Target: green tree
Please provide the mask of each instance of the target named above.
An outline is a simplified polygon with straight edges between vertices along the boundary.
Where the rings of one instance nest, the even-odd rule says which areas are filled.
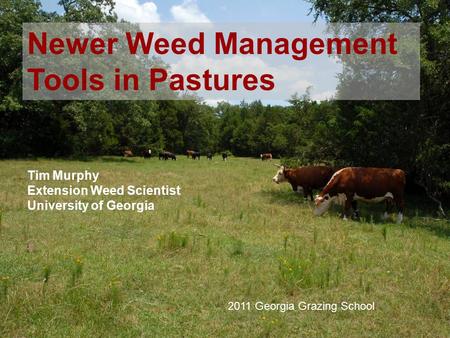
[[[340,139],[347,136],[349,142],[343,148],[343,156],[350,159],[363,158],[363,164],[398,166],[404,168],[420,184],[424,186],[432,198],[449,194],[450,170],[450,127],[448,94],[450,90],[450,61],[448,47],[450,40],[450,8],[446,0],[428,0],[419,2],[411,0],[400,1],[386,0],[365,1],[359,0],[310,0],[316,19],[322,15],[328,22],[421,22],[421,100],[417,102],[386,101],[380,102],[340,102],[340,115],[338,121],[339,128],[345,130],[346,135],[340,135]]]

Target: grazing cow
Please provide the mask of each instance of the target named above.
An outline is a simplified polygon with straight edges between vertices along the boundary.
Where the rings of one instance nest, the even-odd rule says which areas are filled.
[[[187,150],[186,153],[187,154],[187,158],[192,157],[192,154],[196,151],[192,150]]]
[[[164,159],[164,160],[168,160],[169,158],[173,160],[176,160],[176,155],[173,153],[166,151],[161,151],[163,152],[159,152],[159,160]]]
[[[228,154],[226,153],[222,153],[222,157],[223,161],[226,161],[228,157]]]
[[[272,160],[272,154],[270,153],[263,153],[265,154],[260,154],[260,157],[262,161],[267,160]]]
[[[123,156],[126,157],[133,157],[133,153],[132,151],[128,149],[129,150],[124,150],[123,152]]]
[[[397,223],[401,223],[403,219],[404,200],[405,172],[399,169],[378,168],[348,167],[340,170],[335,173],[320,194],[316,197],[315,202],[316,205],[314,213],[319,216],[326,212],[333,201],[343,203],[344,207],[343,217],[346,219],[352,206],[352,202],[359,200],[370,202],[380,202],[386,200],[386,209],[384,217],[387,218],[392,200],[395,204],[398,212]],[[357,209],[355,211],[357,216]]]
[[[169,159],[176,160],[176,156],[175,154],[168,151],[164,151],[164,156],[165,160]]]
[[[151,149],[146,149],[142,151],[142,154],[144,158],[151,158],[152,154],[152,153]]]
[[[305,199],[309,196],[312,202],[313,200],[313,189],[320,189],[324,187],[333,175],[335,171],[333,168],[326,166],[308,166],[289,169],[283,166],[275,165],[280,168],[272,179],[276,183],[288,182],[291,184],[293,191],[298,191],[299,186],[302,188]]]
[[[212,160],[213,155],[212,154],[211,152],[207,152],[207,156],[206,154],[208,160]]]
[[[201,160],[200,159],[200,152],[196,151],[193,151],[192,155],[192,159],[196,160],[195,159]]]

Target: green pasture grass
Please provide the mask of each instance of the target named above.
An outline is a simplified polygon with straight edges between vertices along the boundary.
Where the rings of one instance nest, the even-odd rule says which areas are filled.
[[[450,330],[450,259],[449,220],[435,218],[431,206],[416,198],[408,197],[404,224],[396,225],[394,216],[387,222],[381,220],[383,205],[361,205],[361,221],[341,221],[338,206],[320,218],[312,216],[313,204],[291,190],[290,185],[276,185],[270,181],[277,169],[269,163],[254,159],[230,157],[225,163],[221,158],[196,161],[179,156],[177,161],[160,161],[156,159],[102,157],[79,161],[38,159],[0,161],[0,337],[11,337],[291,337],[448,337]],[[153,200],[157,206],[154,212],[31,212],[26,210],[26,169],[79,171],[87,169],[100,172],[100,183],[108,186],[125,184],[182,185],[182,197],[118,197],[124,201]],[[332,303],[341,301],[375,303],[375,310],[368,312],[260,311],[254,310],[228,311],[230,301],[277,303],[320,302]],[[70,200],[74,197],[50,197],[49,200]]]

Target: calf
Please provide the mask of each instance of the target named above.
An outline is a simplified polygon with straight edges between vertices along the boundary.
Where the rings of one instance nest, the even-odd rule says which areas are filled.
[[[195,152],[192,150],[187,150],[187,152],[186,150],[187,158],[192,157],[192,154]]]
[[[201,160],[200,159],[200,152],[194,151],[192,153],[192,159],[196,160],[195,159]]]
[[[228,156],[228,154],[226,153],[222,153],[222,157],[223,161],[226,161]]]
[[[207,152],[207,156],[206,154],[208,160],[212,160],[213,155],[212,154],[211,152]]]
[[[275,165],[280,168],[272,179],[276,183],[288,182],[291,184],[293,191],[298,191],[299,185],[303,190],[304,198],[310,197],[311,201],[313,201],[313,189],[320,189],[324,187],[335,172],[333,168],[326,166],[308,166],[290,169],[283,166]]]
[[[272,160],[272,154],[270,153],[263,153],[265,154],[260,154],[260,157],[262,161],[267,160]]]
[[[404,200],[405,174],[401,169],[378,168],[348,167],[340,170],[335,173],[320,194],[316,197],[315,202],[316,206],[314,211],[315,215],[320,216],[328,210],[332,202],[338,202],[344,205],[343,216],[345,220],[349,214],[353,202],[359,200],[370,202],[380,202],[386,200],[386,210],[384,216],[386,219],[392,200],[397,208],[398,214],[397,219],[397,223],[401,223],[403,219]]]

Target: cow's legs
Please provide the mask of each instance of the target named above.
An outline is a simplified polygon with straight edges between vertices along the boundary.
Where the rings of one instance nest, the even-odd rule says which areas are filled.
[[[391,198],[387,198],[385,201],[386,208],[384,213],[383,215],[383,219],[386,220],[389,218],[389,214],[392,212],[393,200]]]
[[[344,207],[343,218],[345,220],[347,220],[350,215],[351,217],[350,212],[352,208],[353,200],[353,196],[346,194],[346,199]]]
[[[356,200],[352,200],[351,205],[351,206],[353,210],[353,216],[355,219],[359,219],[359,211],[357,207],[357,202]]]
[[[313,201],[312,196],[312,190],[308,188],[304,187],[303,188],[304,199],[306,199],[307,201],[308,196],[311,196],[311,201]]]
[[[394,196],[395,203],[398,211],[397,219],[397,223],[399,224],[402,223],[403,219],[404,202],[403,195],[400,196],[396,195],[398,196]]]

